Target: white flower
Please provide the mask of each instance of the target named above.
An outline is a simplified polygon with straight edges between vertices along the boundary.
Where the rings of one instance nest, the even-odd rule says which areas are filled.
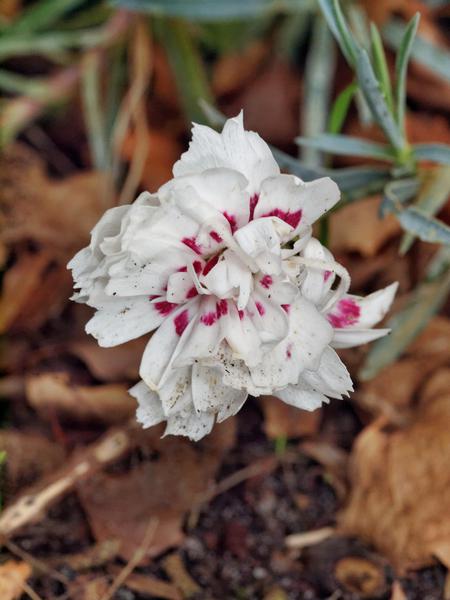
[[[219,422],[238,412],[248,395],[275,394],[289,404],[312,411],[330,398],[340,398],[353,388],[346,368],[332,347],[348,347],[370,341],[387,333],[387,329],[370,329],[386,314],[395,293],[395,284],[365,298],[348,295],[349,274],[317,240],[311,237],[311,225],[340,199],[338,187],[327,177],[306,184],[295,176],[281,174],[268,146],[256,133],[244,131],[241,115],[227,121],[221,134],[205,126],[195,125],[189,149],[174,166],[174,178],[153,195],[144,192],[133,205],[109,209],[94,229],[90,246],[80,251],[69,264],[78,290],[73,299],[98,309],[85,328],[104,346],[114,346],[155,330],[144,352],[140,368],[141,381],[129,391],[140,404],[136,415],[145,428],[167,420],[166,434],[186,435],[196,441],[211,431],[215,420]]]

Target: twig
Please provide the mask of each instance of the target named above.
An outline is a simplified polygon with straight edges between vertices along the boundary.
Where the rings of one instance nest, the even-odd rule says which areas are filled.
[[[7,538],[25,525],[36,520],[59,498],[75,487],[78,482],[91,476],[110,463],[116,460],[127,451],[133,447],[135,442],[131,431],[135,424],[132,420],[127,427],[111,429],[97,442],[76,453],[67,466],[61,468],[51,477],[50,481],[45,480],[22,496],[12,505],[4,510],[0,518],[0,538]]]
[[[116,577],[110,587],[100,600],[110,600],[114,595],[121,585],[125,582],[127,578],[146,555],[148,548],[153,540],[155,532],[159,522],[158,518],[152,518],[149,523],[143,539],[141,545],[138,547],[128,563]]]
[[[24,592],[25,592],[29,595],[32,600],[43,600],[42,597],[33,590],[30,585],[25,582],[21,582],[21,586]]]
[[[334,535],[335,535],[335,529],[332,527],[326,527],[319,529],[290,535],[285,538],[285,542],[288,547],[291,548],[299,549],[317,544]]]
[[[69,579],[55,570],[50,568],[43,562],[30,554],[18,546],[10,540],[5,541],[5,545],[11,553],[17,556],[27,563],[36,571],[47,575],[65,585],[69,585]]]

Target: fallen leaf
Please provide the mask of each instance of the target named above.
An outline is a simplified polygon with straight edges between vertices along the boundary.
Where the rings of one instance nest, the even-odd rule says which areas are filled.
[[[408,599],[402,587],[400,582],[396,580],[396,581],[393,582],[391,590],[391,595],[390,600],[408,600]]]
[[[3,226],[1,238],[7,245],[24,240],[31,240],[50,247],[53,257],[60,256],[62,261],[66,261],[67,257],[87,243],[90,231],[108,206],[104,203],[108,182],[107,175],[97,172],[84,172],[69,176],[61,180],[53,180],[46,174],[44,162],[38,153],[24,145],[18,143],[8,146],[2,153],[0,159],[0,204],[3,216]]]
[[[346,557],[339,560],[335,566],[335,576],[338,582],[347,590],[355,594],[360,598],[371,598],[378,597],[385,592],[386,584],[385,574],[382,568],[371,561],[360,557]]]
[[[31,575],[32,569],[26,562],[18,562],[11,560],[9,560],[0,565],[0,598],[3,600],[17,600],[22,597],[24,591],[23,587],[27,580]]]
[[[268,438],[272,439],[276,439],[284,436],[290,438],[313,435],[318,432],[322,415],[321,409],[316,410],[311,412],[302,410],[288,405],[277,398],[272,396],[267,396],[260,399],[264,415],[264,429]]]
[[[68,584],[68,597],[74,600],[101,600],[108,591],[109,587],[108,581],[104,576],[100,576],[94,573],[95,574],[87,574],[79,575],[72,581]]]
[[[69,296],[72,288],[71,277],[65,267],[55,262],[49,252],[45,251],[34,253],[28,253],[21,254],[17,261],[4,274],[2,290],[0,298],[0,332],[14,330],[21,331],[34,330],[41,325],[49,318],[59,315]]]
[[[216,96],[221,96],[236,92],[250,82],[250,80],[256,76],[268,54],[270,47],[259,40],[246,46],[243,51],[223,55],[214,63],[212,78],[212,86]]]
[[[364,429],[356,440],[352,454],[352,487],[348,503],[340,517],[340,525],[344,532],[362,537],[386,555],[398,569],[417,568],[432,563],[435,550],[450,541],[450,514],[444,507],[450,506],[450,477],[448,466],[450,459],[450,445],[448,441],[448,430],[450,419],[450,397],[448,389],[445,394],[439,394],[420,402],[408,425],[401,429],[385,427],[385,419],[379,419]]]
[[[294,138],[298,134],[299,118],[299,104],[301,84],[298,73],[286,62],[279,59],[273,59],[253,80],[251,86],[246,86],[244,90],[240,93],[224,108],[227,115],[234,116],[242,109],[244,110],[246,129],[256,131],[268,142],[280,147],[290,147]],[[268,115],[283,115],[283,119],[268,118]]]
[[[180,592],[175,585],[172,584],[148,574],[133,573],[127,577],[123,585],[127,588],[142,595],[167,600],[183,600],[184,596]],[[119,574],[119,570],[114,568],[109,570],[115,575]]]
[[[400,234],[402,230],[398,221],[393,215],[388,215],[381,220],[379,216],[379,210],[382,200],[381,196],[371,196],[345,206],[330,216],[330,247],[333,252],[343,251],[348,252],[358,252],[365,257],[374,257],[388,241]]]
[[[51,441],[42,435],[29,431],[20,431],[13,429],[1,429],[0,434],[0,450],[6,451],[5,475],[4,488],[8,497],[14,495],[19,488],[32,483],[41,477],[51,472],[62,464],[65,459],[65,453],[59,444]]]
[[[172,178],[172,171],[173,165],[180,156],[182,149],[181,144],[172,136],[166,132],[155,129],[150,129],[148,139],[148,152],[141,179],[141,183],[144,188],[151,192],[157,192],[158,188]],[[135,152],[137,132],[130,132],[124,142],[122,149],[122,155],[126,160],[130,160]]]
[[[202,590],[197,583],[196,583],[187,571],[182,559],[178,553],[171,553],[163,561],[163,567],[169,577],[179,590],[181,590],[183,597],[188,599],[194,596]]]
[[[28,376],[25,384],[27,400],[32,407],[45,419],[55,413],[59,416],[89,422],[94,421],[109,424],[122,423],[132,416],[136,408],[135,400],[128,394],[128,386],[120,384],[109,384],[94,386],[77,385],[71,382],[68,372],[52,372]]]
[[[124,379],[131,380],[137,380],[139,376],[139,366],[142,355],[148,340],[146,337],[131,341],[114,347],[108,348],[100,347],[97,341],[84,336],[82,340],[75,341],[69,344],[69,351],[80,359],[85,362],[93,376],[102,381],[112,382]]]
[[[117,556],[120,545],[117,540],[107,540],[101,543],[93,545],[79,553],[59,556],[52,563],[56,565],[67,565],[76,571],[85,571],[94,568],[100,567],[111,561]]]
[[[205,495],[224,454],[233,444],[235,424],[233,420],[227,420],[223,424],[216,426],[212,434],[200,445],[194,446],[184,439],[169,437],[161,439],[161,428],[137,431],[144,460],[125,473],[116,474],[100,473],[79,485],[78,493],[96,540],[117,539],[121,542],[120,555],[126,560],[130,560],[143,538],[150,518],[157,518],[157,527],[148,550],[148,557],[156,556],[171,547],[179,545],[184,537],[182,526],[185,513]]]

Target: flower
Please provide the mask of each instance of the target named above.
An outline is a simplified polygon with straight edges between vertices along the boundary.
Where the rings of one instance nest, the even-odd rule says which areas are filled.
[[[242,115],[227,121],[221,134],[202,125],[194,125],[192,143],[173,168],[174,177],[155,194],[143,193],[132,205],[109,209],[92,231],[91,243],[69,262],[78,291],[73,298],[97,309],[85,329],[104,346],[114,346],[153,331],[139,366],[142,380],[129,391],[138,401],[137,417],[145,428],[167,420],[165,434],[186,435],[196,441],[211,431],[215,421],[220,422],[239,411],[249,395],[275,394],[289,404],[312,411],[330,398],[340,398],[353,389],[349,373],[333,348],[358,345],[386,334],[388,329],[371,329],[387,313],[395,293],[396,283],[365,298],[347,294],[351,280],[346,270],[335,261],[331,253],[312,237],[312,224],[339,201],[339,189],[329,177],[306,183],[294,176],[281,174],[268,146],[255,132],[244,131]]]

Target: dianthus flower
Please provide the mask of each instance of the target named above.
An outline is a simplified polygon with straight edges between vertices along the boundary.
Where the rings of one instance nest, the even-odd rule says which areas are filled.
[[[92,231],[91,243],[69,262],[78,291],[73,298],[97,309],[85,328],[103,346],[115,346],[153,331],[142,358],[140,370],[141,381],[129,391],[138,401],[137,418],[146,428],[166,420],[165,434],[185,435],[196,441],[211,431],[213,425],[237,413],[249,396],[274,395],[299,408],[313,410],[331,398],[340,398],[353,389],[349,373],[334,349],[359,345],[385,335],[388,330],[371,328],[386,315],[396,290],[396,283],[365,298],[348,294],[350,279],[348,273],[312,235],[312,224],[339,201],[339,187],[328,177],[305,183],[295,176],[282,174],[267,144],[254,132],[244,131],[242,115],[227,121],[221,134],[202,125],[194,125],[192,143],[173,168],[174,178],[153,194],[144,193],[131,205],[109,209]]]

